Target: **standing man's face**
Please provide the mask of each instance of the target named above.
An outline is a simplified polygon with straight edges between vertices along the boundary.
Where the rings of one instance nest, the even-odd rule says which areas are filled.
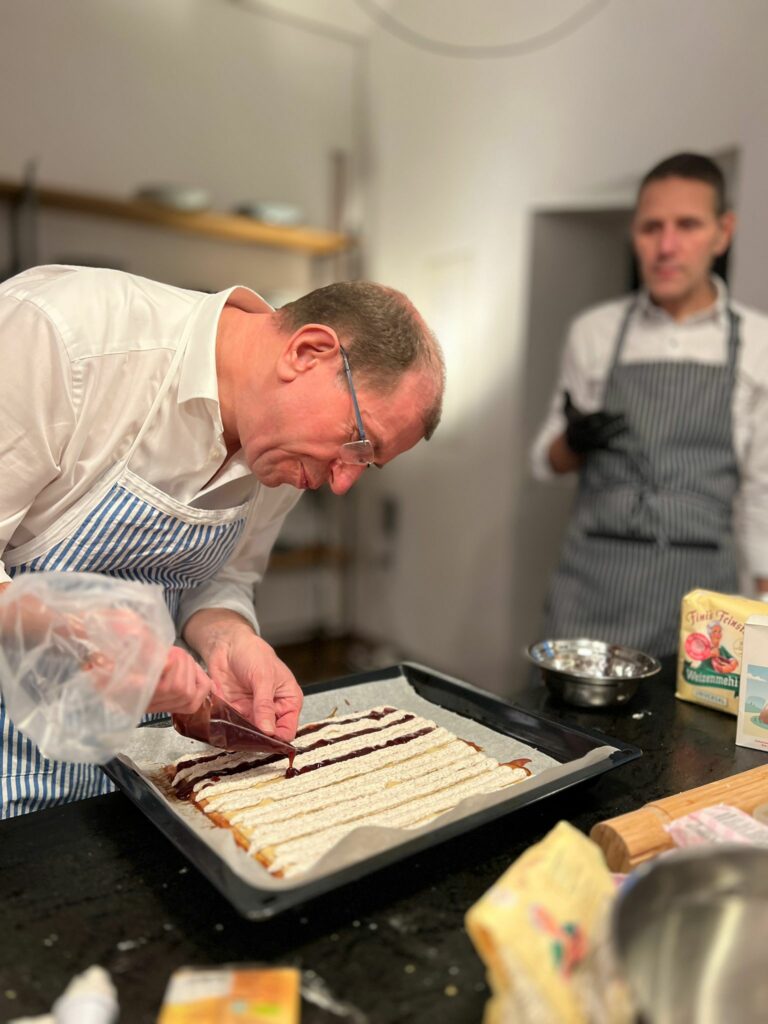
[[[733,232],[733,217],[732,213],[717,214],[715,189],[707,182],[671,177],[648,183],[641,191],[632,224],[632,238],[642,280],[652,299],[660,305],[679,304],[696,299],[709,288],[709,277],[713,261],[727,249]]]

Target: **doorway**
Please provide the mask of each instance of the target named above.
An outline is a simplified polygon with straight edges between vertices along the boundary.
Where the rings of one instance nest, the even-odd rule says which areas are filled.
[[[533,214],[530,289],[526,354],[524,363],[525,395],[523,430],[528,451],[547,414],[557,380],[562,349],[569,322],[580,310],[627,293],[632,271],[632,255],[628,240],[630,207],[604,209],[571,209],[539,211]],[[557,563],[560,546],[572,506],[576,483],[575,476],[541,484],[529,476],[518,503],[518,515],[513,537],[515,576],[513,583],[512,651],[518,652],[541,637],[542,614],[549,578]]]

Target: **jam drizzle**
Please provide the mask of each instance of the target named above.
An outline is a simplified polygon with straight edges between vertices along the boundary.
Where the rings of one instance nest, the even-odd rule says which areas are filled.
[[[435,726],[429,726],[409,734],[391,739],[377,746],[364,747],[340,756],[323,760],[295,769],[291,767],[286,771],[286,778],[292,778],[320,768],[357,758],[387,748],[401,745],[428,734],[434,731]],[[332,745],[334,741],[330,740],[318,742],[313,748]],[[368,730],[369,733],[378,730]]]
[[[297,738],[319,731],[334,725],[340,725],[351,724],[357,721],[361,722],[367,719],[378,721],[395,712],[396,708],[386,707],[379,710],[375,710],[364,716],[336,720],[330,719],[314,723],[310,723],[298,729],[296,734]],[[176,774],[187,768],[217,759],[222,755],[222,751],[213,754],[179,761],[175,766]],[[284,755],[277,755],[255,762],[251,766],[257,764],[268,763]]]
[[[242,773],[256,767],[265,766],[284,759],[284,755],[275,754],[240,762],[236,765],[222,768],[173,784],[174,790],[181,799],[188,799],[198,783],[205,781],[218,782],[224,777]],[[361,729],[355,732],[329,739],[321,739],[295,751],[289,762],[285,777],[289,778],[304,772],[305,768],[293,769],[293,761],[296,753],[304,754],[323,747],[331,746],[337,743],[373,734],[383,734],[383,729],[373,727]],[[336,722],[313,723],[298,732],[299,736],[311,734],[333,724],[341,725],[363,722],[367,719],[380,720],[397,709],[387,709],[383,712],[374,712],[368,715]],[[405,713],[399,718],[385,725],[385,729],[412,721],[415,716],[410,713]],[[176,771],[180,771],[182,766],[191,767],[204,761],[181,762]],[[204,758],[207,762],[220,755]]]
[[[530,763],[531,759],[523,757],[508,762],[504,762],[499,765],[502,767],[509,767],[513,769],[522,769],[529,778],[532,774],[532,770],[525,766]]]

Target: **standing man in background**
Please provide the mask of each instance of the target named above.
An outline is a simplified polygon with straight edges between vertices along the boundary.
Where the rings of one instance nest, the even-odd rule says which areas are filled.
[[[632,223],[632,240],[642,283],[640,292],[583,312],[570,326],[551,410],[532,447],[532,468],[538,480],[573,471],[580,475],[575,505],[547,602],[545,633],[552,637],[584,636],[628,644],[660,656],[676,651],[681,597],[695,586],[731,593],[739,590],[739,564],[734,528],[734,508],[738,496],[743,554],[757,591],[768,594],[768,317],[733,303],[722,280],[712,274],[713,262],[730,246],[734,225],[719,167],[702,155],[682,153],[660,162],[641,181]]]

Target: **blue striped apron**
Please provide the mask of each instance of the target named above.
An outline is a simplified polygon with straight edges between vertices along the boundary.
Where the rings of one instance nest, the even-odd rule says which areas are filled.
[[[732,439],[732,400],[739,347],[739,318],[729,306],[728,357],[723,365],[677,362],[619,363],[635,303],[629,303],[616,342],[604,400],[605,409],[624,412],[629,430],[613,441],[610,449],[590,453],[581,472],[575,506],[547,602],[546,635],[553,637],[585,637],[626,644],[660,656],[677,651],[681,598],[696,586],[728,593],[738,591],[737,555],[731,514],[740,479]]]
[[[28,543],[4,554],[4,559],[9,576],[42,571],[91,571],[115,577],[161,585],[172,617],[176,616],[183,591],[209,581],[228,560],[244,528],[250,502],[231,508],[206,510],[184,505],[129,470],[129,463],[178,370],[186,345],[185,337],[174,356],[168,372],[127,455],[102,478],[56,525]],[[0,694],[0,818],[12,817],[58,804],[111,792],[115,787],[97,765],[58,762],[45,758],[37,747],[11,724]],[[144,720],[163,717],[149,714]]]

